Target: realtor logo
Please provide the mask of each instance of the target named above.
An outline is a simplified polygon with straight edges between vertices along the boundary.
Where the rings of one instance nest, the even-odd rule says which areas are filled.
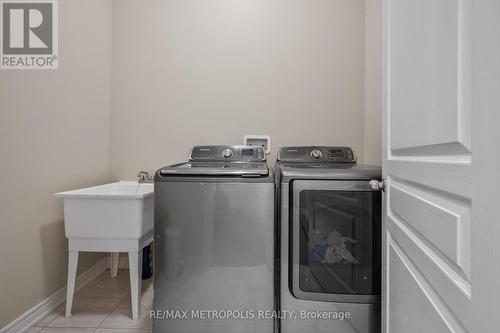
[[[58,42],[57,7],[57,0],[33,0],[29,1],[13,0],[0,0],[1,22],[1,69],[57,69],[58,62],[57,51]]]

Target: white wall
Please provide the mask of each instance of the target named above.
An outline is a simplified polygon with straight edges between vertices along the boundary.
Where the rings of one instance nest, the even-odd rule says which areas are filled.
[[[276,151],[276,144],[315,144],[350,145],[363,159],[364,131],[364,0],[358,0],[170,0],[114,1],[112,84],[111,177],[115,179],[133,179],[139,169],[153,170],[164,165],[185,160],[190,147],[195,144],[241,143],[243,134],[270,134]]]
[[[110,73],[112,1],[94,0],[59,0],[59,70],[0,71],[0,276],[0,328],[66,284],[67,244],[64,234],[62,204],[52,196],[54,192],[102,183],[108,181],[109,163],[110,100]],[[80,272],[92,265],[102,255],[82,255],[79,261]]]

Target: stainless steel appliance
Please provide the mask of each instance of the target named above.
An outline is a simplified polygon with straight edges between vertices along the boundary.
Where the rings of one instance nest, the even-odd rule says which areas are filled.
[[[277,193],[277,242],[276,255],[279,261],[276,284],[278,306],[282,312],[292,311],[293,315],[285,316],[276,322],[282,333],[328,332],[333,333],[380,333],[381,243],[381,191],[372,189],[381,178],[381,169],[375,166],[357,165],[353,151],[346,147],[286,147],[280,149],[275,170]]]
[[[258,311],[273,311],[273,281],[274,193],[274,179],[267,165],[262,147],[240,146],[197,146],[192,149],[188,162],[159,169],[155,175],[155,293],[154,302],[155,316],[153,328],[155,332],[264,332],[273,332],[273,319]],[[183,317],[175,317],[176,312]]]

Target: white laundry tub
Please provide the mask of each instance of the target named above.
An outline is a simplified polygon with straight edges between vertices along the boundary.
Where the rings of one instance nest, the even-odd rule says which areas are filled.
[[[118,252],[127,252],[129,260],[131,291],[132,319],[139,320],[140,312],[142,257],[142,249],[153,241],[154,189],[153,183],[140,183],[133,181],[124,181],[64,192],[56,193],[55,196],[64,200],[64,214],[65,234],[68,239],[68,278],[65,316],[70,318],[73,300],[79,252],[113,252],[111,270],[113,276],[117,275],[118,268]]]
[[[153,228],[154,204],[154,185],[150,183],[139,183],[135,181],[122,181],[113,183],[64,192],[56,193],[55,196],[64,200],[64,212],[65,234],[67,238],[84,238],[129,239],[138,239],[150,232]]]

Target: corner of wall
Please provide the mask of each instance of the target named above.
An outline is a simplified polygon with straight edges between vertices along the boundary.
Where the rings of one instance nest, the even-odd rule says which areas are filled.
[[[364,97],[364,136],[363,140],[364,152],[364,163],[382,165],[382,132],[383,86],[382,39],[382,13],[383,0],[365,0],[365,84],[364,88],[365,92]]]

